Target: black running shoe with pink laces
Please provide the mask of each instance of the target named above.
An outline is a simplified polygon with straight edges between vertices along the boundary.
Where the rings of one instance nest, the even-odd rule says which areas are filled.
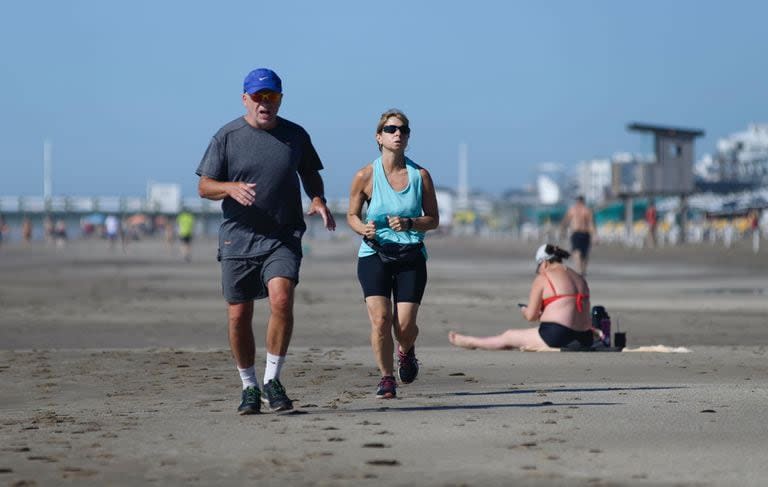
[[[396,397],[396,382],[394,376],[384,376],[380,381],[376,393],[376,397],[384,399],[391,399]]]
[[[404,354],[398,348],[398,373],[400,380],[403,384],[410,384],[416,379],[419,371],[419,364],[415,355],[415,346],[412,346],[408,352]]]

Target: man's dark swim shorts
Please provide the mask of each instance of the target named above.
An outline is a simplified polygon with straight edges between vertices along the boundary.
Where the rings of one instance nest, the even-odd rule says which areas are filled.
[[[221,259],[222,277],[222,286],[224,297],[228,303],[241,303],[264,298],[268,296],[267,284],[271,278],[284,277],[293,280],[297,285],[299,281],[299,273],[302,255],[287,246],[281,245],[270,253],[265,255],[251,258],[233,259]]]

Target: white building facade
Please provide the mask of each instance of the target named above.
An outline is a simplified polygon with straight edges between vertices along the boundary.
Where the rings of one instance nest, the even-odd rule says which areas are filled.
[[[750,124],[745,131],[736,133],[718,140],[716,154],[704,156],[697,164],[695,169],[696,175],[707,181],[719,182],[730,181],[748,183],[768,184],[768,124]]]
[[[610,195],[611,183],[611,161],[608,159],[594,159],[587,161],[581,161],[578,165],[577,171],[578,187],[578,191],[585,199],[588,204],[593,205],[603,204]]]

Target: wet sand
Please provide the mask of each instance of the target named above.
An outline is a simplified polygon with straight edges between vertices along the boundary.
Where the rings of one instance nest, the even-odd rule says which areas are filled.
[[[525,299],[532,275],[534,242],[430,239],[429,283],[419,321],[421,330],[417,350],[423,371],[415,383],[398,388],[399,399],[385,402],[372,397],[378,378],[368,343],[368,324],[355,274],[356,242],[341,237],[335,241],[309,241],[296,300],[296,329],[282,380],[299,407],[294,414],[239,417],[234,411],[239,401],[239,380],[226,343],[225,314],[213,242],[195,242],[191,265],[158,241],[131,244],[127,253],[109,251],[105,242],[73,242],[65,249],[11,245],[0,248],[0,481],[10,485],[88,484],[227,485],[247,482],[262,485],[762,485],[768,470],[764,460],[768,332],[765,328],[768,259],[753,257],[746,242],[729,251],[711,246],[642,250],[597,245],[588,271],[594,304],[603,304],[627,336],[629,347],[658,344],[689,347],[689,354],[635,353],[539,353],[464,351],[448,345],[447,330],[475,334],[495,334],[509,327],[525,327],[515,304]],[[263,337],[266,308],[256,306],[255,333]],[[263,374],[263,345],[258,341],[257,371]]]

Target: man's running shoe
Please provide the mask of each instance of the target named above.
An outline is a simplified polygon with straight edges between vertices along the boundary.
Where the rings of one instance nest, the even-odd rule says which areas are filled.
[[[383,376],[377,387],[376,398],[391,399],[396,397],[396,384],[394,376]]]
[[[293,409],[292,400],[287,397],[285,390],[281,383],[276,378],[263,385],[263,394],[261,400],[271,411],[276,412],[285,411]]]
[[[398,347],[398,373],[400,380],[403,384],[408,384],[413,382],[417,377],[419,370],[419,364],[415,355],[415,346],[412,346],[408,353],[403,354]]]
[[[242,402],[238,408],[238,412],[240,415],[253,414],[259,414],[261,405],[261,393],[258,387],[250,386],[242,391]]]

